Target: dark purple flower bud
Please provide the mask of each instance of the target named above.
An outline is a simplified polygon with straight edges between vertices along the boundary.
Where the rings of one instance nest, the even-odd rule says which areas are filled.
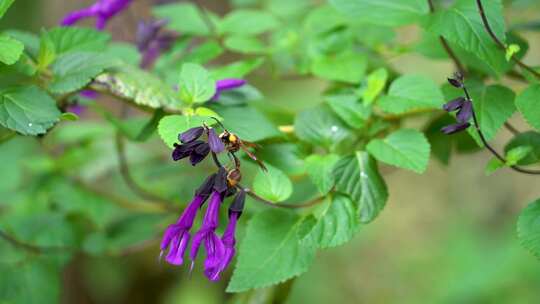
[[[448,82],[453,86],[457,88],[463,88],[463,82],[457,79],[452,78],[448,78]]]
[[[204,131],[204,127],[194,127],[184,132],[179,134],[178,137],[179,141],[183,143],[189,143],[196,140],[201,137]]]
[[[459,123],[458,123],[446,126],[441,129],[442,132],[448,135],[453,134],[466,129],[470,126],[470,123],[466,122],[461,122]]]
[[[450,101],[443,105],[443,109],[448,112],[456,111],[457,110],[461,108],[463,104],[466,100],[464,97],[459,97],[455,99]]]
[[[456,116],[457,121],[462,123],[467,122],[471,119],[472,115],[472,110],[473,112],[472,106],[472,102],[470,101],[465,101],[462,106],[458,112]]]
[[[215,231],[218,226],[219,214],[219,208],[223,200],[223,196],[218,192],[214,191],[211,196],[200,230],[194,235],[190,253],[190,258],[193,266],[201,244],[204,244],[206,252],[206,258],[204,263],[205,275],[212,281],[219,280],[220,268],[225,252],[225,248],[221,239],[216,235]]]
[[[158,32],[169,22],[166,20],[159,20],[155,21],[149,22],[140,21],[138,24],[136,36],[136,45],[140,52],[143,52],[148,49],[150,43],[158,38]]]
[[[230,90],[241,87],[242,86],[246,84],[246,81],[242,79],[236,79],[232,78],[230,79],[226,79],[218,80],[216,83],[216,92],[212,99],[219,99],[220,94],[225,91]]]
[[[215,153],[220,153],[224,151],[225,147],[222,141],[217,134],[213,128],[209,128],[208,133],[208,143],[210,147],[211,150]]]
[[[227,178],[228,172],[222,167],[220,167],[218,172],[216,173],[216,177],[214,185],[214,191],[218,191],[217,192],[222,194],[226,192],[228,188],[228,182]]]
[[[246,194],[244,190],[240,190],[236,196],[235,197],[229,208],[228,213],[229,211],[229,218],[233,213],[237,213],[239,218],[242,213],[244,208],[246,196]]]
[[[194,219],[198,210],[202,205],[206,199],[206,197],[199,196],[195,196],[191,203],[187,207],[184,211],[181,216],[175,224],[169,226],[164,233],[160,248],[161,248],[161,252],[160,256],[162,256],[167,249],[169,250],[165,259],[169,263],[175,265],[181,265],[183,262],[183,257],[189,241],[190,237],[189,231],[193,225]]]
[[[210,196],[213,191],[214,185],[216,178],[217,174],[211,174],[205,181],[196,191],[195,194],[198,196],[206,197],[206,198]]]
[[[69,14],[62,20],[61,25],[65,26],[69,26],[74,24],[82,19],[91,17],[96,18],[96,27],[98,30],[102,30],[105,28],[107,21],[128,7],[132,0],[100,0],[96,2],[96,3],[89,7],[73,12]]]
[[[175,149],[174,149],[172,153],[172,157],[174,161],[177,161],[191,155],[195,149],[197,147],[203,144],[204,144],[204,142],[200,140],[196,140],[188,143],[179,145],[180,144],[174,144]]]
[[[190,161],[193,167],[199,163],[206,158],[210,151],[209,145],[207,143],[203,143],[199,145],[193,150],[193,151],[190,156]]]

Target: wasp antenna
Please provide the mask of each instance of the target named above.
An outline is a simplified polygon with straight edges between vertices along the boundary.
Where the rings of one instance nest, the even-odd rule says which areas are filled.
[[[226,130],[226,129],[222,123],[221,122],[221,121],[214,117],[210,117],[215,120],[219,126],[225,130]]]

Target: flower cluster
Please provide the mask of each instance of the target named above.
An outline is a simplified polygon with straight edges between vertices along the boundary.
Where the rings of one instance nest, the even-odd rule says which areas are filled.
[[[450,101],[443,106],[443,109],[448,112],[452,112],[457,111],[456,117],[457,123],[446,126],[441,129],[442,132],[446,134],[451,134],[467,129],[471,125],[469,122],[473,115],[472,101],[468,98],[463,97],[459,97],[455,99]],[[464,88],[464,80],[462,75],[456,74],[454,78],[449,78],[448,80],[450,84],[457,88]]]
[[[227,268],[235,254],[235,246],[236,242],[235,235],[237,221],[242,213],[245,201],[245,193],[242,189],[236,193],[236,179],[233,182],[234,170],[230,172],[220,165],[218,172],[209,176],[196,192],[193,199],[184,211],[176,223],[169,226],[165,231],[161,245],[162,256],[168,250],[165,256],[165,260],[172,265],[182,265],[184,261],[184,256],[191,237],[190,231],[192,227],[198,210],[209,200],[201,227],[193,236],[189,255],[192,269],[201,245],[205,247],[206,257],[204,264],[204,272],[210,281],[218,280],[221,272]],[[189,156],[192,164],[196,164],[206,157],[210,151],[214,153],[222,152],[225,148],[220,139],[212,128],[206,126],[193,128],[179,135],[180,144],[176,145],[172,159],[177,160]],[[216,233],[219,223],[219,210],[225,198],[236,194],[228,210],[228,217],[229,221],[223,234],[220,238]],[[207,142],[198,139],[206,132],[207,136]]]
[[[132,1],[133,0],[99,0],[94,4],[89,7],[79,10],[73,12],[69,14],[62,20],[61,25],[65,26],[69,26],[74,24],[78,22],[79,20],[87,18],[96,18],[96,28],[99,30],[103,30],[105,27],[109,19],[110,19],[127,8]]]

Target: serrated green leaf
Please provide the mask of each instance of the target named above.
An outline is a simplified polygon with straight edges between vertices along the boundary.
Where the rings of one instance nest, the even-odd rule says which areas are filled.
[[[419,21],[421,17],[429,13],[429,9],[427,1],[417,0],[387,0],[383,1],[377,0],[331,0],[330,3],[337,9],[344,14],[356,20],[379,25],[395,26],[413,23]]]
[[[528,165],[536,163],[540,161],[540,133],[532,131],[517,134],[505,147],[505,153],[517,147],[522,146],[527,146],[533,148],[525,157],[518,161],[517,165]]]
[[[367,146],[367,151],[377,159],[388,164],[402,168],[411,170],[417,173],[423,173],[426,169],[429,161],[430,147],[429,143],[423,133],[412,129],[402,129],[392,133],[383,139],[374,139],[369,142]]]
[[[335,179],[333,173],[334,166],[340,158],[337,154],[328,154],[326,155],[310,155],[305,161],[306,170],[310,178],[317,187],[321,194],[325,195],[334,187]]]
[[[341,81],[355,84],[360,82],[364,76],[367,66],[367,61],[364,55],[360,53],[348,52],[344,52],[339,54],[320,57],[314,60],[311,66],[311,71],[315,76],[334,81]]]
[[[250,9],[242,9],[233,11],[224,17],[219,27],[220,31],[224,33],[242,35],[257,35],[279,27],[279,22],[274,16],[267,12]]]
[[[4,63],[8,65],[12,65],[18,61],[24,49],[24,45],[17,40],[9,36],[4,34],[0,34],[0,62]]]
[[[534,84],[529,87],[524,91],[517,97],[515,102],[518,109],[528,123],[536,129],[540,131],[540,84]]]
[[[420,75],[406,75],[398,78],[391,84],[387,95],[381,97],[378,103],[382,110],[388,113],[399,114],[430,109],[440,109],[444,103],[444,96],[436,83],[428,77]]]
[[[499,74],[503,71],[506,66],[506,62],[504,51],[501,51],[485,29],[475,1],[465,0],[458,0],[450,8],[436,12],[427,27],[428,30],[434,34],[442,36],[452,43],[456,44],[467,51],[476,55],[487,64],[494,71]],[[482,2],[491,27],[496,36],[504,43],[506,42],[505,31],[506,33],[503,11],[503,6],[501,0],[494,0]]]
[[[187,63],[182,66],[179,81],[179,91],[181,99],[188,104],[201,103],[205,102],[211,99],[216,92],[216,87],[215,80],[213,79],[208,71],[198,64]]]
[[[54,43],[51,39],[46,31],[42,29],[42,33],[40,39],[40,43],[38,56],[37,61],[37,67],[38,71],[43,72],[47,69],[50,64],[55,60],[57,55]]]
[[[367,78],[367,83],[365,88],[363,89],[362,94],[363,102],[367,105],[373,103],[374,101],[384,89],[388,78],[388,74],[387,70],[383,68],[379,68],[370,74]]]
[[[510,118],[515,111],[515,103],[514,105],[515,94],[509,89],[505,87],[497,85],[483,87],[479,90],[475,89],[471,91],[471,93],[473,100],[473,104],[480,128],[488,141],[493,139],[499,129],[503,126],[505,121]],[[476,132],[473,128],[469,128],[468,132],[479,142]]]
[[[155,76],[147,72],[131,66],[126,65],[120,68],[115,69],[99,75],[95,78],[92,86],[95,86],[97,91],[106,90],[120,97],[134,102],[135,104],[152,108],[167,108],[179,110],[183,105],[172,88]]]
[[[388,192],[386,184],[378,171],[377,165],[373,158],[369,156],[369,153],[358,151],[354,155],[343,158],[335,165],[333,175],[334,173],[336,184],[336,190],[349,196],[357,206],[360,222],[365,223],[369,222],[376,218],[385,205],[388,198]]]
[[[506,165],[509,166],[513,166],[515,165],[533,151],[533,148],[530,146],[520,146],[510,149],[506,154]]]
[[[183,132],[193,127],[202,126],[204,122],[208,125],[216,124],[214,120],[208,117],[192,116],[172,115],[168,115],[161,119],[158,125],[158,132],[161,138],[169,148],[174,148],[174,143],[178,143],[178,135]]]
[[[165,19],[170,21],[167,27],[169,28],[188,35],[191,34],[201,36],[206,36],[212,34],[204,19],[203,14],[197,7],[197,6],[191,3],[172,3],[154,7],[152,11],[154,15],[160,19]],[[214,14],[207,11],[210,17],[210,20],[215,24],[219,23],[219,18]]]
[[[321,215],[318,216],[317,222],[304,240],[307,242],[314,242],[318,248],[322,248],[322,249],[335,247],[344,244],[352,239],[359,227],[360,223],[357,215],[357,211],[354,204],[349,197],[339,194],[334,196]]]
[[[365,127],[366,124],[371,115],[371,108],[367,107],[361,102],[358,99],[355,95],[349,94],[351,95],[331,95],[325,97],[325,101],[340,118],[351,127],[359,129]]]
[[[100,52],[105,50],[111,38],[110,34],[90,28],[69,26],[71,27],[56,27],[47,32],[48,37],[54,46],[55,51],[58,55],[73,51],[82,52]]]
[[[59,94],[67,93],[79,90],[91,82],[91,80],[106,69],[119,64],[119,62],[113,58],[99,53],[81,52],[69,52],[57,58],[50,68],[53,74],[53,79],[48,88],[51,92]]]
[[[256,193],[260,196],[270,201],[275,202],[280,202],[285,200],[291,196],[293,189],[292,183],[286,174],[280,170],[272,166],[268,165],[267,167],[268,171],[264,171],[260,170],[255,177],[253,184],[253,188]]]
[[[532,252],[536,257],[540,259],[540,200],[536,200],[523,210],[519,218],[517,226],[518,236],[521,243],[524,247]]]
[[[332,111],[325,106],[318,106],[318,107],[301,111],[296,117],[294,126],[296,135],[302,140],[310,143],[314,145],[318,145],[326,147],[332,147],[336,145],[341,141],[350,136],[350,131]]]
[[[44,133],[58,121],[61,114],[57,108],[55,100],[50,97],[47,93],[38,88],[33,86],[21,87],[4,90],[0,94],[0,123],[5,127],[13,130],[25,135],[36,135]]]
[[[248,224],[246,235],[240,244],[239,249],[238,260],[231,279],[227,288],[227,292],[240,292],[256,288],[260,288],[280,283],[306,272],[313,261],[316,248],[309,244],[302,244],[299,233],[303,218],[292,212],[284,210],[267,210],[255,215]]]
[[[2,18],[9,8],[14,2],[16,0],[3,0],[1,1],[0,2],[0,18]]]

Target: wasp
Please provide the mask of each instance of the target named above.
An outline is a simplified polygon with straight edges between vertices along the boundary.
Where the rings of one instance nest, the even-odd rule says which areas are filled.
[[[217,118],[212,118],[222,127],[223,131],[219,136],[219,137],[225,146],[226,149],[229,153],[234,159],[236,166],[239,167],[239,161],[234,153],[238,152],[240,150],[244,151],[251,159],[257,163],[262,170],[267,171],[267,169],[263,162],[257,158],[257,156],[248,149],[253,148],[259,148],[260,146],[254,143],[247,141],[241,139],[240,137],[226,129],[221,122]]]

